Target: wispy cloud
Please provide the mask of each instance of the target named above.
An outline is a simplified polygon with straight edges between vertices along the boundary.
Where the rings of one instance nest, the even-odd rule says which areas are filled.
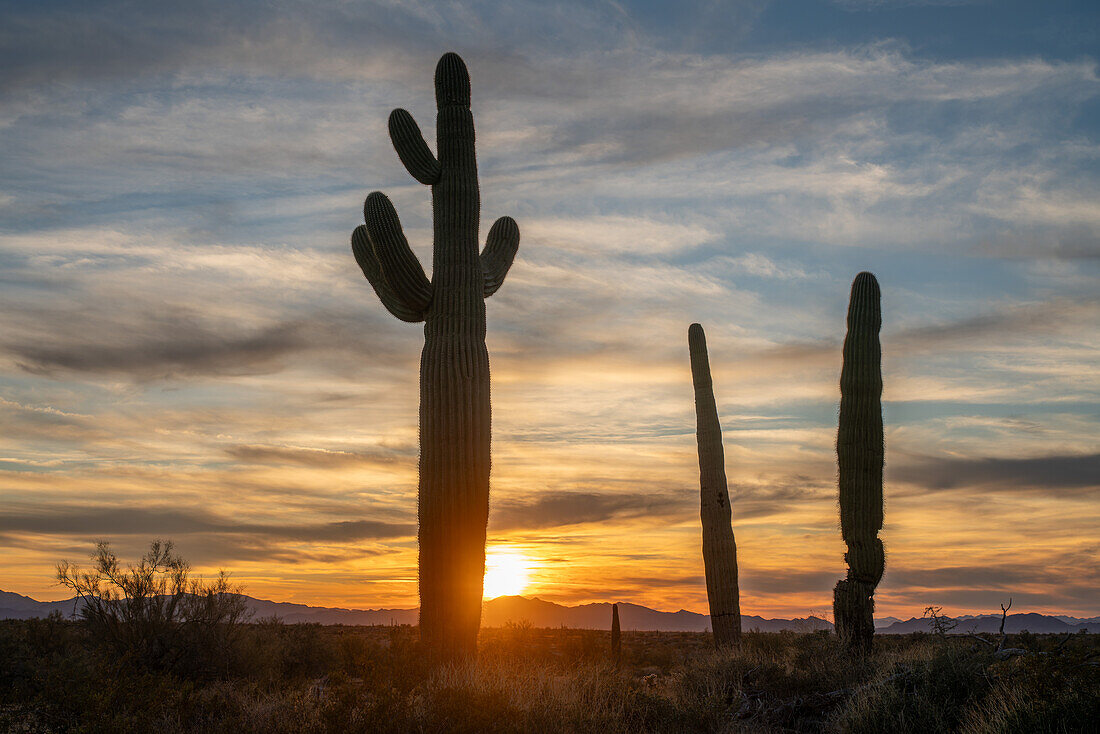
[[[1002,491],[1009,489],[1040,492],[1052,496],[1068,493],[1079,493],[1085,496],[1100,493],[1100,454],[1062,456],[1043,456],[1028,458],[1000,458],[908,457],[902,465],[892,469],[891,476],[899,481],[915,484],[927,489],[940,490],[981,487],[994,487]]]
[[[57,507],[35,512],[10,512],[0,519],[0,530],[10,532],[25,532],[103,537],[115,535],[166,536],[213,532],[258,535],[268,539],[345,542],[351,540],[401,537],[415,533],[415,525],[364,520],[349,520],[308,525],[294,525],[238,523],[210,513],[151,507],[136,508],[91,506],[66,509]]]
[[[500,531],[558,527],[586,523],[597,523],[658,515],[666,517],[683,515],[686,508],[691,506],[684,499],[666,495],[619,495],[572,492],[556,492],[551,494],[534,497],[526,501],[515,499],[494,503],[490,523],[492,529]]]
[[[1089,534],[1098,427],[1096,262],[1100,247],[1096,133],[1089,117],[1100,91],[1095,53],[1065,54],[1058,43],[1004,54],[917,38],[893,16],[967,9],[893,0],[816,5],[825,28],[779,27],[768,2],[681,3],[671,15],[653,4],[615,3],[161,3],[25,4],[6,13],[0,44],[0,475],[0,546],[12,555],[16,590],[39,593],[55,561],[106,535],[139,552],[146,534],[172,535],[203,566],[231,564],[259,595],[366,605],[415,603],[415,506],[419,329],[388,317],[354,265],[347,240],[370,189],[392,195],[413,247],[430,272],[431,206],[427,190],[407,178],[386,137],[389,109],[406,106],[433,138],[432,68],[442,50],[459,50],[472,70],[484,217],[519,220],[523,244],[505,287],[487,303],[494,386],[493,535],[553,562],[539,570],[539,594],[575,603],[615,590],[644,603],[703,608],[697,525],[697,470],[685,327],[695,320],[707,326],[735,511],[747,609],[794,614],[825,607],[843,552],[835,526],[835,413],[848,284],[867,268],[883,282],[890,568],[879,609],[907,613],[951,574],[918,561],[931,546],[928,516],[943,521],[936,542],[970,548],[966,570],[997,562],[1006,527],[1032,521],[1064,577],[1096,560],[1079,542]],[[997,576],[968,571],[941,601],[983,607],[1008,584],[1027,587],[1028,599],[1096,613],[1085,589],[1059,592],[1043,565],[1022,563]],[[944,505],[948,493],[982,501],[989,527],[974,529]]]

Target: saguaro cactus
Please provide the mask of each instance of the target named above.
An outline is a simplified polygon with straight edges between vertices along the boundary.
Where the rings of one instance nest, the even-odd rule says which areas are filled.
[[[432,655],[447,660],[476,653],[483,590],[490,465],[490,372],[485,340],[486,321],[484,300],[501,286],[519,245],[519,229],[511,217],[502,217],[492,225],[480,256],[478,235],[480,206],[468,70],[458,55],[449,52],[440,59],[435,72],[438,158],[432,154],[412,116],[402,108],[391,112],[388,129],[394,147],[411,176],[432,189],[434,233],[432,276],[430,282],[403,234],[396,211],[385,195],[373,191],[364,205],[365,225],[356,228],[351,238],[354,256],[384,306],[400,320],[425,323],[420,375],[419,552],[420,637]]]
[[[724,455],[720,425],[715,402],[704,331],[700,324],[691,324],[688,331],[689,349],[695,395],[698,452],[700,471],[700,490],[703,557],[711,620],[715,643],[720,648],[735,645],[739,642],[741,633],[736,547],[731,523],[732,517],[724,465]]]
[[[621,637],[620,622],[617,602],[612,607],[611,638],[611,650],[613,663],[617,667],[621,664]]]
[[[852,284],[840,384],[841,392],[837,446],[839,473],[839,501],[842,533],[846,546],[847,578],[838,582],[834,591],[834,618],[837,634],[853,648],[864,651],[870,650],[874,632],[873,593],[884,572],[884,547],[877,535],[883,524],[883,481],[884,447],[881,395],[882,391],[880,331],[881,323],[880,288],[872,273],[864,272],[858,275]]]

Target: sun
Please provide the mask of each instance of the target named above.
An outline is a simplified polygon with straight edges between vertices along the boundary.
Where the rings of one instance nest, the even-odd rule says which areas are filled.
[[[519,595],[528,587],[533,563],[529,557],[520,552],[509,550],[505,551],[490,551],[487,556],[483,595],[483,599],[491,599],[501,596]]]

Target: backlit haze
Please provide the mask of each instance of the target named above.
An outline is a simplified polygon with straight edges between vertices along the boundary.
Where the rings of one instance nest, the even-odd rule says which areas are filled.
[[[487,595],[521,593],[559,602],[630,601],[661,609],[706,611],[687,325],[705,325],[724,436],[745,613],[779,617],[831,612],[831,587],[845,573],[835,500],[837,385],[849,284],[859,270],[874,271],[883,287],[887,573],[876,595],[878,614],[910,617],[933,603],[953,614],[995,612],[1011,595],[1014,610],[1100,615],[1100,50],[1100,8],[1095,3],[884,0],[694,3],[394,2],[2,2],[0,54],[0,589],[55,600],[54,563],[85,560],[98,538],[135,559],[154,537],[170,538],[202,574],[225,568],[256,598],[355,608],[416,606],[417,389],[422,330],[388,315],[355,265],[348,242],[367,193],[378,188],[393,198],[415,252],[430,266],[430,192],[405,173],[385,133],[390,109],[407,107],[434,142],[433,68],[443,51],[458,51],[471,69],[482,195],[482,237],[497,216],[513,215],[523,234],[518,257],[504,287],[486,303],[493,386],[493,464]]]

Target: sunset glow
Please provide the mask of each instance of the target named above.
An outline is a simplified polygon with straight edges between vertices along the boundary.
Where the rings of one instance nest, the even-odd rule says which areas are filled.
[[[729,486],[743,614],[791,618],[831,610],[834,586],[846,570],[836,507],[838,386],[850,282],[866,269],[881,283],[886,572],[875,593],[876,614],[911,618],[933,603],[953,614],[995,613],[1011,597],[1014,611],[1094,616],[1100,612],[1100,85],[1095,39],[1100,3],[1081,3],[1062,35],[1038,3],[872,0],[701,3],[385,2],[114,3],[57,2],[7,3],[0,100],[0,590],[55,601],[57,561],[83,562],[101,539],[130,561],[162,537],[206,576],[224,568],[254,598],[357,609],[417,607],[420,377],[425,331],[386,312],[354,260],[350,239],[369,191],[386,191],[427,277],[433,277],[433,194],[408,175],[387,134],[390,110],[406,108],[436,149],[434,68],[443,51],[459,52],[469,65],[476,130],[481,245],[496,217],[514,216],[522,238],[505,286],[484,301],[492,415],[479,439],[491,442],[486,599],[517,593],[568,605],[621,600],[666,610],[708,610],[700,537],[699,467],[687,327],[705,326]]]
[[[522,595],[528,588],[533,563],[530,558],[521,553],[514,551],[491,551],[487,554],[483,598],[487,600],[501,596]]]

